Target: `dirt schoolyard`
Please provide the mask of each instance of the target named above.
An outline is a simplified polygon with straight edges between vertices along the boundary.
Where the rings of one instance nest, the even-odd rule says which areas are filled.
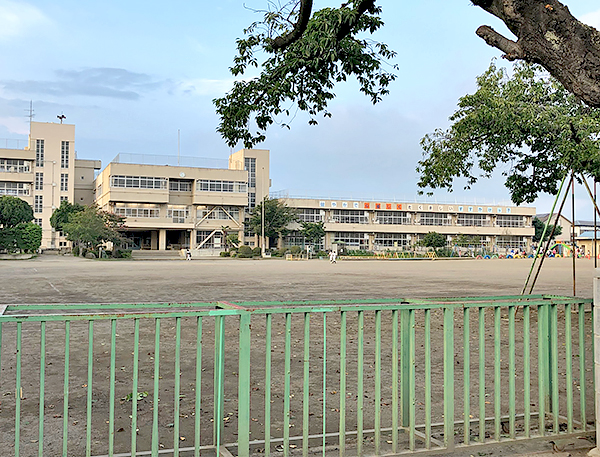
[[[43,255],[30,261],[0,261],[0,304],[81,303],[138,303],[278,301],[490,296],[520,294],[531,265],[531,259],[497,260],[343,260],[331,265],[328,260],[288,261],[277,259],[238,259],[137,261],[133,260],[105,261]],[[63,401],[65,329],[64,323],[47,323],[46,385],[44,450],[50,455],[60,455],[63,443],[64,405]],[[322,366],[324,328],[322,317],[315,315],[311,323],[310,356],[310,434],[320,433],[323,416],[323,378],[328,386],[339,385],[340,319],[327,318],[327,370]],[[87,321],[71,323],[68,419],[68,455],[83,455],[85,451],[88,346]],[[21,455],[37,455],[39,371],[40,363],[39,323],[23,323],[21,415]],[[94,325],[92,455],[105,455],[109,414],[110,321],[103,321]],[[115,398],[115,452],[127,452],[131,441],[131,399],[133,322],[117,323]],[[181,448],[194,444],[196,319],[182,319],[180,422]],[[138,450],[148,450],[152,436],[154,357],[154,322],[148,318],[140,323],[140,392],[144,393],[138,404]],[[160,447],[165,450],[174,447],[174,324],[167,320],[161,330],[160,369]],[[15,327],[3,325],[0,382],[0,445],[14,447],[15,387]],[[265,326],[263,319],[252,319],[251,437],[260,437],[264,430]],[[225,442],[236,441],[237,419],[238,322],[230,318],[224,328],[226,349],[224,393]],[[203,330],[202,389],[202,445],[212,443],[214,342],[214,322],[206,319]],[[274,317],[272,331],[272,435],[283,433],[283,353],[285,326],[284,316]],[[292,316],[291,381],[291,436],[297,435],[302,425],[302,401],[303,352],[302,315]],[[546,259],[533,293],[573,295],[572,259]],[[443,393],[436,383],[443,379],[442,339],[443,329],[441,315],[432,312],[432,333],[433,417],[442,422],[441,400]],[[365,425],[370,427],[374,413],[374,315],[365,314]],[[385,315],[382,324],[382,424],[391,422],[391,384],[391,321]],[[349,430],[358,407],[356,391],[357,316],[348,316],[348,392],[347,405]],[[576,263],[577,296],[592,298],[594,260],[578,259]],[[486,377],[486,398],[493,390],[493,316],[489,312],[486,317]],[[327,430],[335,430],[339,422],[337,386],[327,389]],[[470,316],[473,337],[470,372],[477,373],[477,324],[475,311]],[[417,360],[424,360],[422,315],[416,319]],[[417,398],[423,400],[424,367],[417,361]],[[593,411],[592,373],[586,378],[588,410]],[[461,352],[462,324],[456,320],[455,353]],[[507,351],[507,319],[503,310],[502,331],[502,352]],[[462,391],[463,366],[455,366],[456,392]],[[533,407],[535,411],[537,362],[531,368]],[[522,366],[522,329],[517,336],[517,367]],[[470,403],[474,411],[479,400],[474,376]],[[417,423],[424,423],[423,402],[417,402]],[[458,394],[455,412],[458,419],[463,407]],[[507,360],[502,361],[502,380],[507,380]],[[493,405],[486,400],[486,416],[493,416]],[[503,381],[502,410],[508,412]],[[251,452],[261,454],[265,449],[255,445]],[[522,385],[522,373],[517,369],[517,385]],[[272,452],[280,451],[280,445],[272,444]],[[521,320],[517,318],[517,328],[523,329]],[[592,360],[591,346],[585,350]],[[567,362],[559,362],[561,373]],[[532,335],[532,349],[538,345]]]

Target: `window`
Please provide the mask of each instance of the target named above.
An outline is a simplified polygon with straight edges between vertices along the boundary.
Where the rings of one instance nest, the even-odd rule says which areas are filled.
[[[401,247],[409,245],[409,234],[385,233],[376,233],[374,242],[376,246],[381,247]]]
[[[30,184],[26,183],[8,182],[0,182],[0,195],[21,196],[30,196]]]
[[[68,190],[68,179],[69,175],[67,174],[62,173],[61,176],[60,191],[63,192],[67,192]]]
[[[352,232],[334,232],[334,242],[341,242],[345,244],[347,248],[352,249],[359,249],[364,250],[368,249],[368,234],[364,233]]]
[[[419,217],[420,225],[437,226],[447,226],[451,225],[451,218],[450,214],[440,213],[419,213]]]
[[[298,246],[305,248],[308,245],[313,246],[307,242],[305,238],[300,231],[291,231],[283,237],[283,243],[285,247]],[[316,250],[322,250],[324,246],[324,237],[322,237],[314,246]]]
[[[67,201],[68,201],[68,196],[60,196],[60,202]]]
[[[160,213],[158,205],[142,204],[137,204],[115,203],[114,213],[119,216],[135,218],[158,218]]]
[[[324,215],[320,212],[324,210],[306,208],[298,209],[298,217],[299,221],[304,222],[310,222],[312,223],[317,222],[324,221]]]
[[[42,227],[42,219],[40,218],[35,218],[34,221],[35,224],[41,227]]]
[[[153,177],[125,176],[116,175],[111,177],[111,187],[128,188],[160,189],[165,191],[167,188],[167,178]]]
[[[196,241],[198,248],[202,249],[215,248],[214,241],[214,236],[210,236],[214,233],[211,231],[204,231],[198,230],[196,237]]]
[[[43,172],[36,172],[35,175],[35,190],[43,190]]]
[[[332,215],[332,220],[335,222],[342,223],[367,224],[369,221],[368,213],[364,211],[358,210],[333,210]]]
[[[497,248],[513,249],[517,249],[522,250],[526,248],[526,243],[525,238],[518,236],[497,236]]]
[[[256,158],[245,158],[245,168],[248,172],[248,185],[251,189],[256,187]]]
[[[36,195],[34,198],[34,211],[35,213],[39,213],[43,211],[43,197],[40,195]]]
[[[239,220],[239,214],[240,208],[236,207],[226,206],[214,206],[210,207],[204,206],[202,207],[198,207],[197,212],[197,219],[223,220],[231,220],[233,219],[237,221]]]
[[[169,189],[170,191],[181,192],[191,192],[192,190],[192,181],[188,180],[184,180],[176,179],[171,178],[170,180],[169,178]]]
[[[215,192],[224,192],[243,193],[247,193],[247,184],[244,182],[227,181],[217,180],[201,180],[203,179],[197,181],[196,186],[196,190],[202,192],[206,191]]]
[[[252,192],[251,192],[248,194],[249,198],[249,208],[253,208],[256,207],[256,193]]]
[[[501,227],[525,227],[525,216],[501,215],[496,215],[496,226]]]
[[[0,159],[0,172],[19,173],[30,173],[30,161],[23,160],[17,159]]]
[[[389,225],[407,225],[411,224],[411,219],[409,214],[405,212],[387,211],[379,211],[375,213],[375,222],[377,223]]]
[[[458,214],[457,220],[457,224],[462,226],[466,226],[485,227],[490,226],[489,216],[482,214]]]
[[[61,144],[61,168],[69,168],[69,142],[67,141],[62,141]]]
[[[172,219],[173,223],[185,223],[188,216],[189,218],[189,211],[187,207],[183,206],[169,206],[167,209],[167,218]]]
[[[36,159],[35,166],[38,167],[43,167],[44,165],[44,140],[42,139],[38,139],[37,138],[35,147],[36,155]]]

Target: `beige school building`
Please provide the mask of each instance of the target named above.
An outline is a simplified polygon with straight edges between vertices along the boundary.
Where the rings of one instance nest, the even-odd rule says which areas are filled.
[[[225,248],[225,234],[236,233],[241,242],[253,247],[259,246],[259,235],[250,232],[245,222],[256,205],[269,196],[270,182],[269,151],[264,149],[241,149],[217,164],[201,159],[189,164],[184,160],[156,156],[150,161],[142,156],[120,154],[102,170],[100,161],[78,159],[75,148],[75,125],[32,122],[28,143],[23,149],[0,148],[0,195],[13,195],[22,198],[33,207],[35,220],[43,229],[42,249],[56,249],[70,245],[64,236],[51,228],[49,218],[62,200],[86,205],[95,203],[104,210],[125,217],[124,233],[132,249],[159,250],[190,248],[208,255],[217,255]],[[528,249],[532,242],[535,208],[497,205],[419,203],[406,201],[300,198],[283,197],[283,201],[289,206],[297,209],[299,222],[291,224],[285,237],[271,241],[279,246],[305,245],[300,222],[324,222],[326,234],[319,247],[326,250],[342,243],[348,248],[374,251],[411,249],[428,232],[433,231],[446,235],[450,247],[458,235],[475,236],[490,250]]]

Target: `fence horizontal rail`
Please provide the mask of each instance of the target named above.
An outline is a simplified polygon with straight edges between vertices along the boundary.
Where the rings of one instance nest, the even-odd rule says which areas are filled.
[[[459,447],[593,434],[593,376],[592,299],[537,295],[415,300],[408,299],[288,302],[73,305],[9,305],[0,316],[0,446],[14,446],[14,455],[82,455],[91,456],[142,455],[214,455],[226,448],[240,456],[277,454],[285,457],[317,451],[370,455],[450,451]]]

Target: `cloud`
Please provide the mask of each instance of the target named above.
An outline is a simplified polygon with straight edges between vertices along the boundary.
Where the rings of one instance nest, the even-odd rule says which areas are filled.
[[[187,95],[208,96],[221,96],[233,88],[234,79],[213,80],[211,79],[191,79],[180,81],[177,85],[177,89]]]
[[[579,18],[580,21],[584,23],[594,27],[599,30],[600,30],[600,10],[598,10],[585,14]]]
[[[113,68],[90,68],[77,71],[71,70],[62,70],[54,71],[58,79],[51,81],[36,80],[18,81],[4,81],[0,82],[7,92],[26,94],[42,94],[65,97],[77,95],[112,98],[128,100],[138,100],[141,96],[141,92],[155,90],[165,84],[165,81],[154,81],[150,75],[131,72],[125,69]]]
[[[0,40],[5,40],[13,38],[21,37],[52,23],[45,15],[39,9],[25,2],[18,2],[10,0],[0,0]]]

